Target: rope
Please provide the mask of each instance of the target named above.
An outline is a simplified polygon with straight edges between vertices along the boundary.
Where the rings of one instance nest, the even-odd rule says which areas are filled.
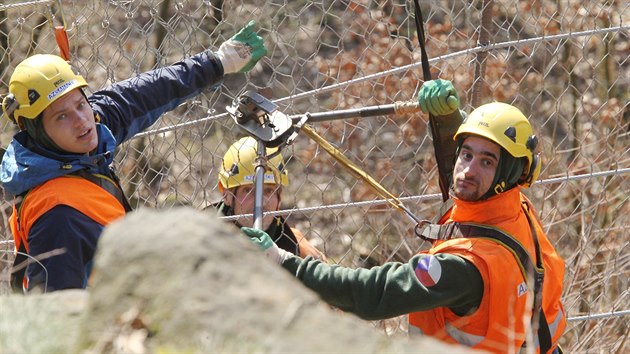
[[[449,199],[450,176],[452,173],[453,162],[448,158],[456,151],[453,141],[445,142],[443,138],[441,126],[445,125],[445,119],[428,112],[429,122],[429,129],[431,133],[435,159],[436,161],[439,186],[442,196],[443,202]],[[414,17],[419,46],[421,54],[421,64],[424,82],[432,80],[428,56],[425,45],[426,40],[425,37],[423,17],[418,0],[414,0]]]
[[[309,126],[305,125],[300,129],[310,138],[314,141],[332,157],[349,171],[352,175],[368,184],[380,197],[385,198],[390,205],[402,211],[414,221],[417,223],[423,222],[415,216],[399,199],[386,189],[372,177],[361,169],[325,139],[324,139]]]
[[[457,57],[510,47],[517,47],[529,44],[580,37],[617,32],[624,30],[630,30],[630,25],[591,30],[556,35],[536,37],[528,39],[503,42],[489,45],[478,45],[476,47],[429,59],[429,63],[443,61]],[[400,67],[380,72],[313,90],[282,98],[272,101],[278,103],[310,97],[339,89],[355,84],[410,70],[422,65],[420,61]],[[217,115],[209,116],[200,119],[152,130],[148,130],[136,135],[130,139],[140,138],[144,136],[160,134],[203,123],[210,121],[219,120],[228,117],[228,113],[222,113]]]

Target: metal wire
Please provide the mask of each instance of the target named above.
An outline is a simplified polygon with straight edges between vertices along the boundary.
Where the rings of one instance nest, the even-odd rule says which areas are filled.
[[[582,321],[608,318],[619,317],[623,316],[630,315],[630,310],[624,310],[620,311],[614,311],[606,313],[595,314],[591,314],[582,316],[571,317],[567,318],[567,321],[570,322]]]
[[[571,33],[537,37],[524,40],[509,41],[488,45],[481,45],[476,47],[429,59],[430,63],[473,54],[480,52],[500,49],[510,47],[517,47],[529,44],[587,36],[621,31],[626,30],[630,30],[630,25],[602,29],[583,31]],[[273,102],[277,103],[309,97],[340,89],[348,86],[410,70],[422,65],[421,61],[411,64],[354,79],[301,93],[274,100]],[[228,117],[228,113],[222,113],[217,115],[209,116],[196,120],[190,121],[152,130],[148,130],[138,134],[130,139],[134,139],[146,136],[169,132],[175,130],[182,129],[199,124],[217,120],[223,119]]]
[[[377,200],[343,203],[303,208],[286,209],[278,211],[265,212],[264,215],[283,216],[293,214],[310,214],[325,210],[336,210],[351,207],[355,207],[376,206],[381,205],[390,204],[390,201],[381,199]],[[630,167],[620,169],[570,176],[540,180],[533,184],[538,185],[556,184],[570,181],[574,181],[601,177],[605,177],[613,175],[620,175],[630,173]],[[428,201],[439,200],[442,194],[428,194],[426,195],[420,195],[398,198],[401,202],[412,201]],[[221,218],[231,221],[246,217],[251,217],[253,214],[239,214],[241,215],[223,216]]]
[[[57,0],[35,0],[33,1],[28,1],[23,3],[11,4],[0,4],[0,11],[3,11],[18,8],[33,6],[49,4]]]

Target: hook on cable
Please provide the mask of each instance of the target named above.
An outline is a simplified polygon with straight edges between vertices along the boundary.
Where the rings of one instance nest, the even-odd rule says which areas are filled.
[[[60,55],[64,60],[69,61],[71,60],[69,41],[67,31],[70,31],[72,29],[67,29],[67,26],[61,2],[62,1],[58,0],[58,12],[61,18],[61,25],[55,25],[56,17],[52,9],[52,5],[48,5],[48,11],[47,18],[53,29],[54,35],[60,51]]]

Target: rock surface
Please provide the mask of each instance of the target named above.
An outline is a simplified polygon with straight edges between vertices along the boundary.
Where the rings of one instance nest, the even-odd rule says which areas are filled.
[[[20,295],[0,296],[0,353],[66,353],[74,346],[76,342],[81,315],[87,304],[88,292],[83,290],[66,290],[45,294],[24,296]]]
[[[215,353],[314,353],[449,352],[471,352],[464,348],[450,346],[428,338],[388,337],[370,323],[332,309],[280,267],[272,263],[232,225],[222,221],[212,214],[184,207],[161,212],[147,209],[129,214],[126,218],[107,227],[101,238],[89,290],[62,291],[44,295],[0,297],[0,352],[89,352],[144,353],[160,352]]]

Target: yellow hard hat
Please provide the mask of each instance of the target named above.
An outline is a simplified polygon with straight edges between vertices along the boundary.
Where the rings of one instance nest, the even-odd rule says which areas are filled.
[[[219,190],[222,192],[226,189],[234,188],[243,185],[253,184],[255,175],[255,162],[258,142],[252,137],[247,136],[232,144],[224,156],[219,175]],[[264,183],[288,185],[288,172],[286,169],[284,160],[281,154],[278,154],[267,161],[267,168],[264,174]],[[268,156],[276,152],[278,148],[266,148],[266,155]]]
[[[9,86],[9,94],[2,101],[3,112],[15,123],[20,125],[20,118],[35,119],[52,103],[73,89],[87,86],[85,79],[80,75],[75,73],[69,63],[59,56],[48,54],[38,54],[30,57],[21,62],[15,69],[10,79]]]
[[[462,138],[469,134],[474,134],[491,140],[499,145],[515,158],[526,158],[527,162],[520,178],[518,184],[524,187],[528,187],[535,182],[540,173],[541,167],[538,156],[535,152],[538,141],[527,118],[519,109],[509,104],[497,102],[487,104],[483,105],[474,110],[463,122],[456,133],[454,139]]]

